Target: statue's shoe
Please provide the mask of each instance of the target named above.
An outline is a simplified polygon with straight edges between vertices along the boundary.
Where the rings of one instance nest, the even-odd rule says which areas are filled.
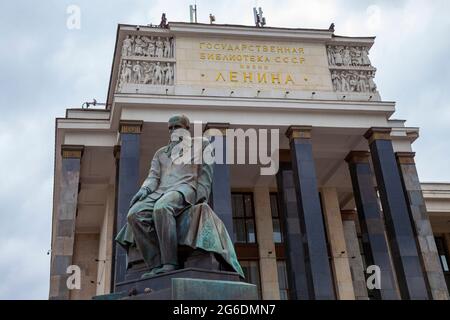
[[[155,274],[160,274],[165,273],[179,269],[179,267],[178,265],[166,264],[159,268],[157,268],[152,270],[153,273],[153,270]]]
[[[147,272],[141,275],[141,279],[144,279],[152,277],[156,275],[155,271],[158,269],[161,269],[159,268],[154,268],[149,272]]]
[[[159,274],[160,274],[172,271],[179,269],[179,266],[175,265],[167,264],[166,265],[162,265],[164,266],[154,268],[149,272],[142,274],[141,279],[144,279],[153,277]]]

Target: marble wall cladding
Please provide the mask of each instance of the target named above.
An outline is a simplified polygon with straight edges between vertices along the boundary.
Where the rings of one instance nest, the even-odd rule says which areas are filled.
[[[260,269],[262,293],[263,300],[279,300],[280,296],[277,266],[277,260],[273,236],[272,215],[270,201],[270,193],[268,188],[264,187],[257,187],[253,189],[255,213],[256,232],[260,261]]]
[[[338,197],[337,192],[335,188],[321,188],[322,206],[325,219],[326,228],[331,255],[331,259],[335,283],[338,299],[343,300],[353,300],[355,299],[349,262],[348,252],[346,245]]]
[[[81,271],[80,290],[74,289],[70,291],[70,300],[88,300],[96,295],[98,262],[99,234],[78,233],[76,234],[73,260],[73,264],[79,266]]]
[[[356,300],[367,300],[369,299],[367,290],[365,274],[364,265],[360,250],[360,248],[357,234],[356,229],[355,221],[349,220],[345,220],[343,223],[344,234],[347,248],[347,254],[350,266],[355,297]]]

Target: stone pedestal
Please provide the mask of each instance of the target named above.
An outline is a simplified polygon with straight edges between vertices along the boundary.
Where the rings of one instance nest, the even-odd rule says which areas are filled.
[[[256,285],[240,282],[212,280],[189,279],[181,278],[172,279],[172,300],[258,300],[258,294]]]
[[[154,276],[150,278],[128,281],[124,281],[116,284],[117,292],[109,295],[95,296],[94,300],[200,300],[256,300],[258,296],[256,286],[241,281],[239,276],[236,272],[218,271],[213,271],[196,268],[187,268]]]

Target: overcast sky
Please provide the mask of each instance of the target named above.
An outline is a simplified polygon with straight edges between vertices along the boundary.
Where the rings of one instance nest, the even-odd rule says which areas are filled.
[[[3,236],[0,246],[0,299],[47,299],[49,282],[49,257],[46,252],[50,249],[53,179],[54,137],[55,117],[63,117],[67,107],[80,107],[82,103],[95,97],[99,101],[105,101],[117,24],[158,24],[162,12],[166,12],[169,21],[189,21],[189,5],[196,1],[103,0],[89,1],[40,0],[1,0],[0,5],[0,197],[0,232]],[[421,136],[414,146],[421,181],[450,182],[449,158],[450,154],[450,65],[448,61],[450,49],[450,0],[345,1],[319,0],[230,1],[197,0],[199,22],[208,22],[209,13],[216,15],[216,23],[241,24],[253,25],[252,7],[256,5],[263,7],[268,26],[312,28],[328,28],[331,22],[336,23],[336,34],[354,36],[378,36],[371,52],[371,60],[378,71],[375,79],[383,100],[397,101],[397,111],[393,118],[408,120],[407,125],[421,127]],[[81,29],[71,31],[66,27],[67,7],[73,4],[81,8]]]

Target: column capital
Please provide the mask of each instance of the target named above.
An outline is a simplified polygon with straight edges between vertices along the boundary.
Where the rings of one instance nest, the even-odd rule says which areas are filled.
[[[395,153],[398,163],[401,164],[415,164],[414,158],[415,156],[415,152],[397,152]]]
[[[224,135],[226,134],[226,128],[227,130],[230,126],[230,123],[225,123],[207,122],[204,131],[206,131],[212,129],[216,129],[221,131],[223,136]]]
[[[84,151],[84,146],[82,145],[61,145],[61,154],[62,158],[70,158],[81,159],[82,156]]]
[[[349,163],[369,163],[370,161],[370,152],[366,151],[352,151],[346,156],[345,161]]]
[[[311,139],[311,136],[312,126],[299,126],[293,125],[288,127],[285,134],[289,139],[289,140],[296,139]]]
[[[120,120],[119,127],[119,133],[135,134],[139,134],[143,131],[142,130],[143,121],[137,120]]]
[[[368,140],[369,144],[376,140],[391,140],[391,136],[390,134],[392,130],[392,128],[386,127],[371,127],[364,135],[364,137]]]

